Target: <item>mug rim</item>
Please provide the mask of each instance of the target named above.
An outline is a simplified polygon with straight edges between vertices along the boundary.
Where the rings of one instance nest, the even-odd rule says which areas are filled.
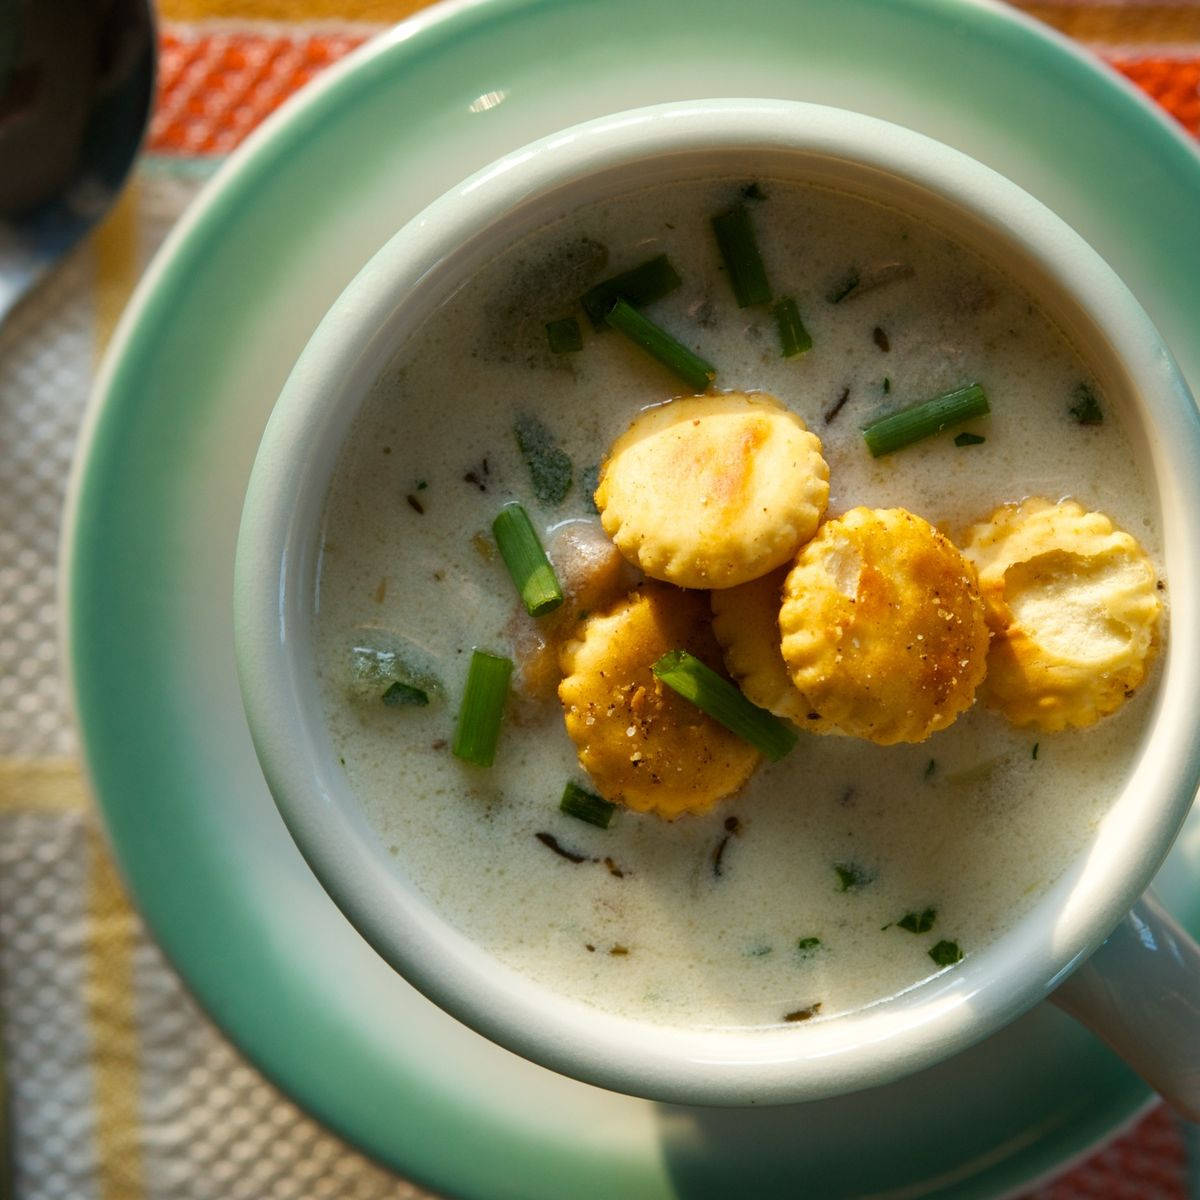
[[[966,1047],[1044,997],[1107,936],[1148,883],[1188,812],[1200,778],[1200,747],[1184,714],[1200,670],[1196,614],[1200,567],[1188,559],[1185,522],[1200,515],[1200,420],[1183,380],[1144,311],[1108,266],[1061,220],[1014,184],[959,152],[909,130],[861,114],[802,102],[716,99],[655,106],[586,122],[506,155],[433,202],[380,250],[334,303],[299,358],[272,413],[252,469],[239,535],[235,571],[235,632],[239,679],[254,744],[277,806],[304,856],[334,901],[382,956],[442,1008],[498,1043],[565,1074],[653,1099],[708,1103],[771,1103],[813,1099],[889,1081]],[[535,985],[469,942],[399,878],[332,760],[320,756],[304,724],[312,683],[298,666],[306,630],[296,599],[311,568],[313,525],[304,515],[322,507],[348,418],[337,397],[361,398],[395,340],[394,323],[413,293],[434,281],[465,240],[477,245],[515,210],[568,184],[658,154],[770,150],[832,155],[904,178],[954,202],[1024,246],[1051,275],[1070,277],[1068,292],[1111,338],[1118,360],[1138,384],[1139,418],[1156,459],[1165,559],[1171,561],[1172,626],[1150,729],[1166,748],[1143,756],[1121,795],[1138,783],[1162,800],[1141,813],[1129,805],[1120,829],[1097,839],[1121,869],[1106,863],[1103,887],[1070,867],[1005,934],[955,967],[863,1010],[806,1026],[803,1038],[787,1037],[796,1027],[739,1032],[683,1029],[614,1016]],[[1056,898],[1059,920],[1047,931],[1046,910]]]

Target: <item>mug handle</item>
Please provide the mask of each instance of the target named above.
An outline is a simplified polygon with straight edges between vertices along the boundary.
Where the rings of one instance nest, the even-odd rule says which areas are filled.
[[[1095,953],[1055,990],[1049,999],[1107,1043],[1183,1117],[1200,1122],[1200,947],[1148,891]]]

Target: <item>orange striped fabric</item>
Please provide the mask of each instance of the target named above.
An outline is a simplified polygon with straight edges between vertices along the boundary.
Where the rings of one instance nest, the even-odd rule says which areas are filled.
[[[147,146],[151,152],[181,155],[222,155],[234,149],[256,125],[318,73],[365,41],[364,33],[218,33],[167,24],[162,32],[158,99]],[[1200,137],[1200,51],[1191,54],[1107,55],[1109,61],[1168,111],[1192,134]]]

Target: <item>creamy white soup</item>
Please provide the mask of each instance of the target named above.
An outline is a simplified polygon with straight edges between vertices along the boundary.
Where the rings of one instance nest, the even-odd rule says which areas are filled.
[[[980,704],[921,744],[884,747],[849,737],[806,735],[783,761],[763,764],[746,787],[707,814],[668,821],[622,809],[604,830],[558,811],[567,780],[588,787],[556,701],[513,696],[490,769],[458,762],[449,747],[473,647],[512,657],[531,626],[489,535],[502,504],[522,501],[549,548],[563,522],[598,522],[591,501],[597,463],[641,408],[690,391],[615,331],[595,332],[577,305],[580,293],[597,281],[665,252],[683,281],[645,312],[718,368],[715,388],[773,393],[821,438],[830,470],[830,517],[857,505],[908,508],[957,538],[967,524],[1023,496],[1068,497],[1107,514],[1160,561],[1155,508],[1115,412],[1099,392],[1103,423],[1082,425],[1071,411],[1088,371],[1032,299],[993,268],[914,218],[852,196],[782,181],[711,180],[646,190],[579,210],[512,246],[461,289],[396,354],[355,423],[332,482],[324,523],[315,643],[329,729],[350,784],[395,863],[458,928],[504,963],[561,993],[614,1012],[678,1026],[749,1027],[832,1017],[898,993],[945,967],[946,945],[966,957],[1000,936],[1085,847],[1130,770],[1152,702],[1150,685],[1092,728],[1048,735],[1016,728]],[[770,307],[738,309],[713,238],[710,217],[744,197],[776,296],[793,296],[814,345],[806,354],[784,358]],[[878,460],[868,454],[860,430],[868,417],[978,380],[987,391],[991,413]],[[571,489],[555,504],[529,468],[530,430],[543,439],[538,462],[571,463]],[[545,322],[575,316],[584,342],[575,353],[550,350]],[[431,697],[427,706],[382,701],[393,678],[403,678]],[[857,273],[860,287],[834,301]]]

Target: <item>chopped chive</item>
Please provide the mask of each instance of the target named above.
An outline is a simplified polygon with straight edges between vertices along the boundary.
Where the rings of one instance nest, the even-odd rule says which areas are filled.
[[[943,967],[949,966],[960,961],[963,955],[957,943],[953,941],[942,940],[928,951],[929,955],[938,966]]]
[[[929,907],[919,913],[915,912],[908,913],[896,922],[898,926],[912,933],[917,934],[928,932],[932,927],[936,919],[936,908]]]
[[[1031,760],[1037,760],[1038,758],[1039,747],[1040,743],[1034,742],[1031,753]]]
[[[545,327],[550,351],[557,354],[581,351],[583,345],[582,334],[577,321],[571,316],[546,323]]]
[[[1075,387],[1074,394],[1076,403],[1069,408],[1069,412],[1080,425],[1093,425],[1103,423],[1103,414],[1096,396],[1087,383],[1081,382]]]
[[[607,327],[607,315],[618,298],[623,298],[634,306],[644,306],[664,296],[679,286],[682,280],[664,253],[629,270],[596,284],[581,296],[581,304],[595,329],[602,330]]]
[[[516,419],[513,430],[519,449],[527,465],[534,494],[540,504],[551,506],[561,503],[571,488],[573,480],[573,466],[570,458],[559,446],[552,432],[536,417],[524,413]],[[480,491],[486,491],[486,486],[480,484]]]
[[[740,193],[744,199],[755,201],[761,201],[767,198],[765,193],[758,182],[754,181],[740,189]]]
[[[812,339],[802,322],[795,299],[788,297],[780,300],[773,307],[773,312],[776,318],[779,334],[782,357],[791,357],[809,350],[812,346]]]
[[[715,378],[716,369],[639,312],[623,298],[619,298],[607,314],[608,323],[618,329],[697,392],[705,392]]]
[[[954,439],[954,443],[956,447],[962,447],[983,444],[986,442],[986,438],[980,435],[965,431],[956,435]]]
[[[979,383],[973,383],[875,421],[861,430],[872,457],[878,457],[890,453],[968,419],[986,414],[990,411],[986,395]]]
[[[739,308],[770,302],[772,295],[747,208],[741,202],[731,209],[712,218],[712,226]]]
[[[886,332],[881,327],[877,326],[873,330],[872,337],[873,341],[877,348],[883,352],[890,352],[890,341]]]
[[[530,616],[539,617],[551,612],[563,603],[563,593],[556,576],[524,507],[515,501],[503,506],[493,521],[492,530],[498,547],[527,612]]]
[[[885,395],[890,393],[891,387],[891,382],[889,377],[884,377],[882,384],[882,390]]]
[[[937,764],[935,759],[931,758],[928,762],[924,772],[924,777],[927,779],[933,776],[937,768]]]
[[[782,758],[794,747],[799,735],[777,717],[747,700],[740,690],[687,651],[675,650],[665,654],[651,667],[654,675],[719,723],[748,742],[773,761]]]
[[[806,956],[821,945],[820,938],[813,936],[797,939],[796,948],[802,956]]]
[[[474,648],[460,710],[451,752],[466,762],[485,767],[492,765],[498,740],[513,664],[511,660]]]
[[[616,805],[580,787],[572,781],[568,781],[561,798],[560,809],[563,813],[606,830],[611,822]]]
[[[389,706],[427,706],[429,702],[429,697],[427,692],[419,688],[400,681],[395,681],[386,690],[381,697],[383,703]]]

